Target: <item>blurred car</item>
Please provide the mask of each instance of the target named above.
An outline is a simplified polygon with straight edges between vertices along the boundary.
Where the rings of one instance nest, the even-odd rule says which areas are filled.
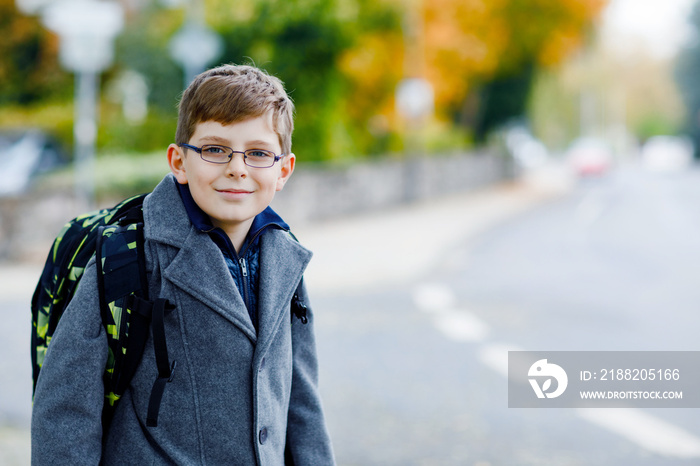
[[[674,136],[655,136],[648,139],[642,147],[641,154],[643,166],[647,169],[653,171],[677,171],[686,169],[692,164],[693,158],[693,144],[689,138]]]
[[[613,152],[609,145],[603,141],[599,139],[591,137],[583,137],[574,141],[567,150],[565,156],[575,173],[581,176],[597,176],[605,174],[611,169],[613,161]]]
[[[16,196],[26,191],[35,177],[39,175],[53,170],[67,163],[67,156],[55,139],[42,130],[34,129],[13,131],[12,130],[0,131],[0,197]]]

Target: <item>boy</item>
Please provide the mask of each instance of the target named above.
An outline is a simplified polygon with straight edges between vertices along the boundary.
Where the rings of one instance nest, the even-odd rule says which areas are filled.
[[[120,400],[110,424],[104,431],[101,421],[104,393],[102,378],[108,352],[106,336],[101,324],[94,259],[88,266],[77,291],[60,322],[48,350],[37,385],[32,420],[32,464],[134,464],[329,465],[335,463],[317,388],[317,361],[310,309],[306,319],[290,318],[290,303],[312,254],[290,237],[287,224],[268,207],[276,191],[281,190],[294,170],[295,156],[291,151],[293,105],[279,80],[253,67],[225,65],[200,74],[185,91],[180,102],[176,142],[168,147],[167,157],[171,172],[143,202],[144,230],[150,296],[165,298],[175,307],[164,319],[168,358],[178,362],[161,400],[157,427],[148,427],[146,420],[152,386],[158,370],[151,335],[131,385]]]

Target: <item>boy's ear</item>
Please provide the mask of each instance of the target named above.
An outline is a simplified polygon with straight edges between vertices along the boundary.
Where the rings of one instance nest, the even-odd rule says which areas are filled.
[[[187,184],[187,176],[184,163],[184,149],[175,144],[170,144],[167,151],[167,156],[169,167],[179,184]]]
[[[280,161],[281,167],[280,173],[277,182],[276,187],[276,191],[281,191],[289,178],[290,178],[294,170],[295,164],[295,154],[291,153],[286,156]]]

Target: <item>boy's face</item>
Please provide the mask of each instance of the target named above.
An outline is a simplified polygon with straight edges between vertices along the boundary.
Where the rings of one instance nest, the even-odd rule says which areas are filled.
[[[271,202],[276,191],[280,191],[293,172],[295,161],[295,154],[289,154],[269,168],[254,168],[244,164],[243,154],[235,153],[228,164],[217,164],[204,161],[197,152],[171,144],[168,149],[168,159],[171,170],[180,184],[188,184],[192,195],[197,204],[211,219],[214,226],[222,228],[229,236],[238,236],[247,234],[254,217],[265,209]],[[279,155],[281,151],[278,135],[274,132],[270,115],[265,115],[226,125],[213,121],[200,122],[188,143],[198,147],[208,144],[227,146],[236,151],[244,151],[250,149],[262,149],[271,151]]]

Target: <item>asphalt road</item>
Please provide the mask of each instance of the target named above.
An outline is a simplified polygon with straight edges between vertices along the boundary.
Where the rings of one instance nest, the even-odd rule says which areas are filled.
[[[325,313],[319,317],[319,344],[322,361],[322,386],[340,465],[655,465],[700,465],[700,420],[696,409],[508,409],[507,350],[572,351],[647,351],[698,350],[700,287],[700,172],[656,173],[628,167],[601,178],[580,181],[570,193],[492,225],[488,230],[455,243],[436,261],[411,280],[323,294],[314,304]],[[443,240],[444,235],[436,233],[414,242],[415,251]]]

